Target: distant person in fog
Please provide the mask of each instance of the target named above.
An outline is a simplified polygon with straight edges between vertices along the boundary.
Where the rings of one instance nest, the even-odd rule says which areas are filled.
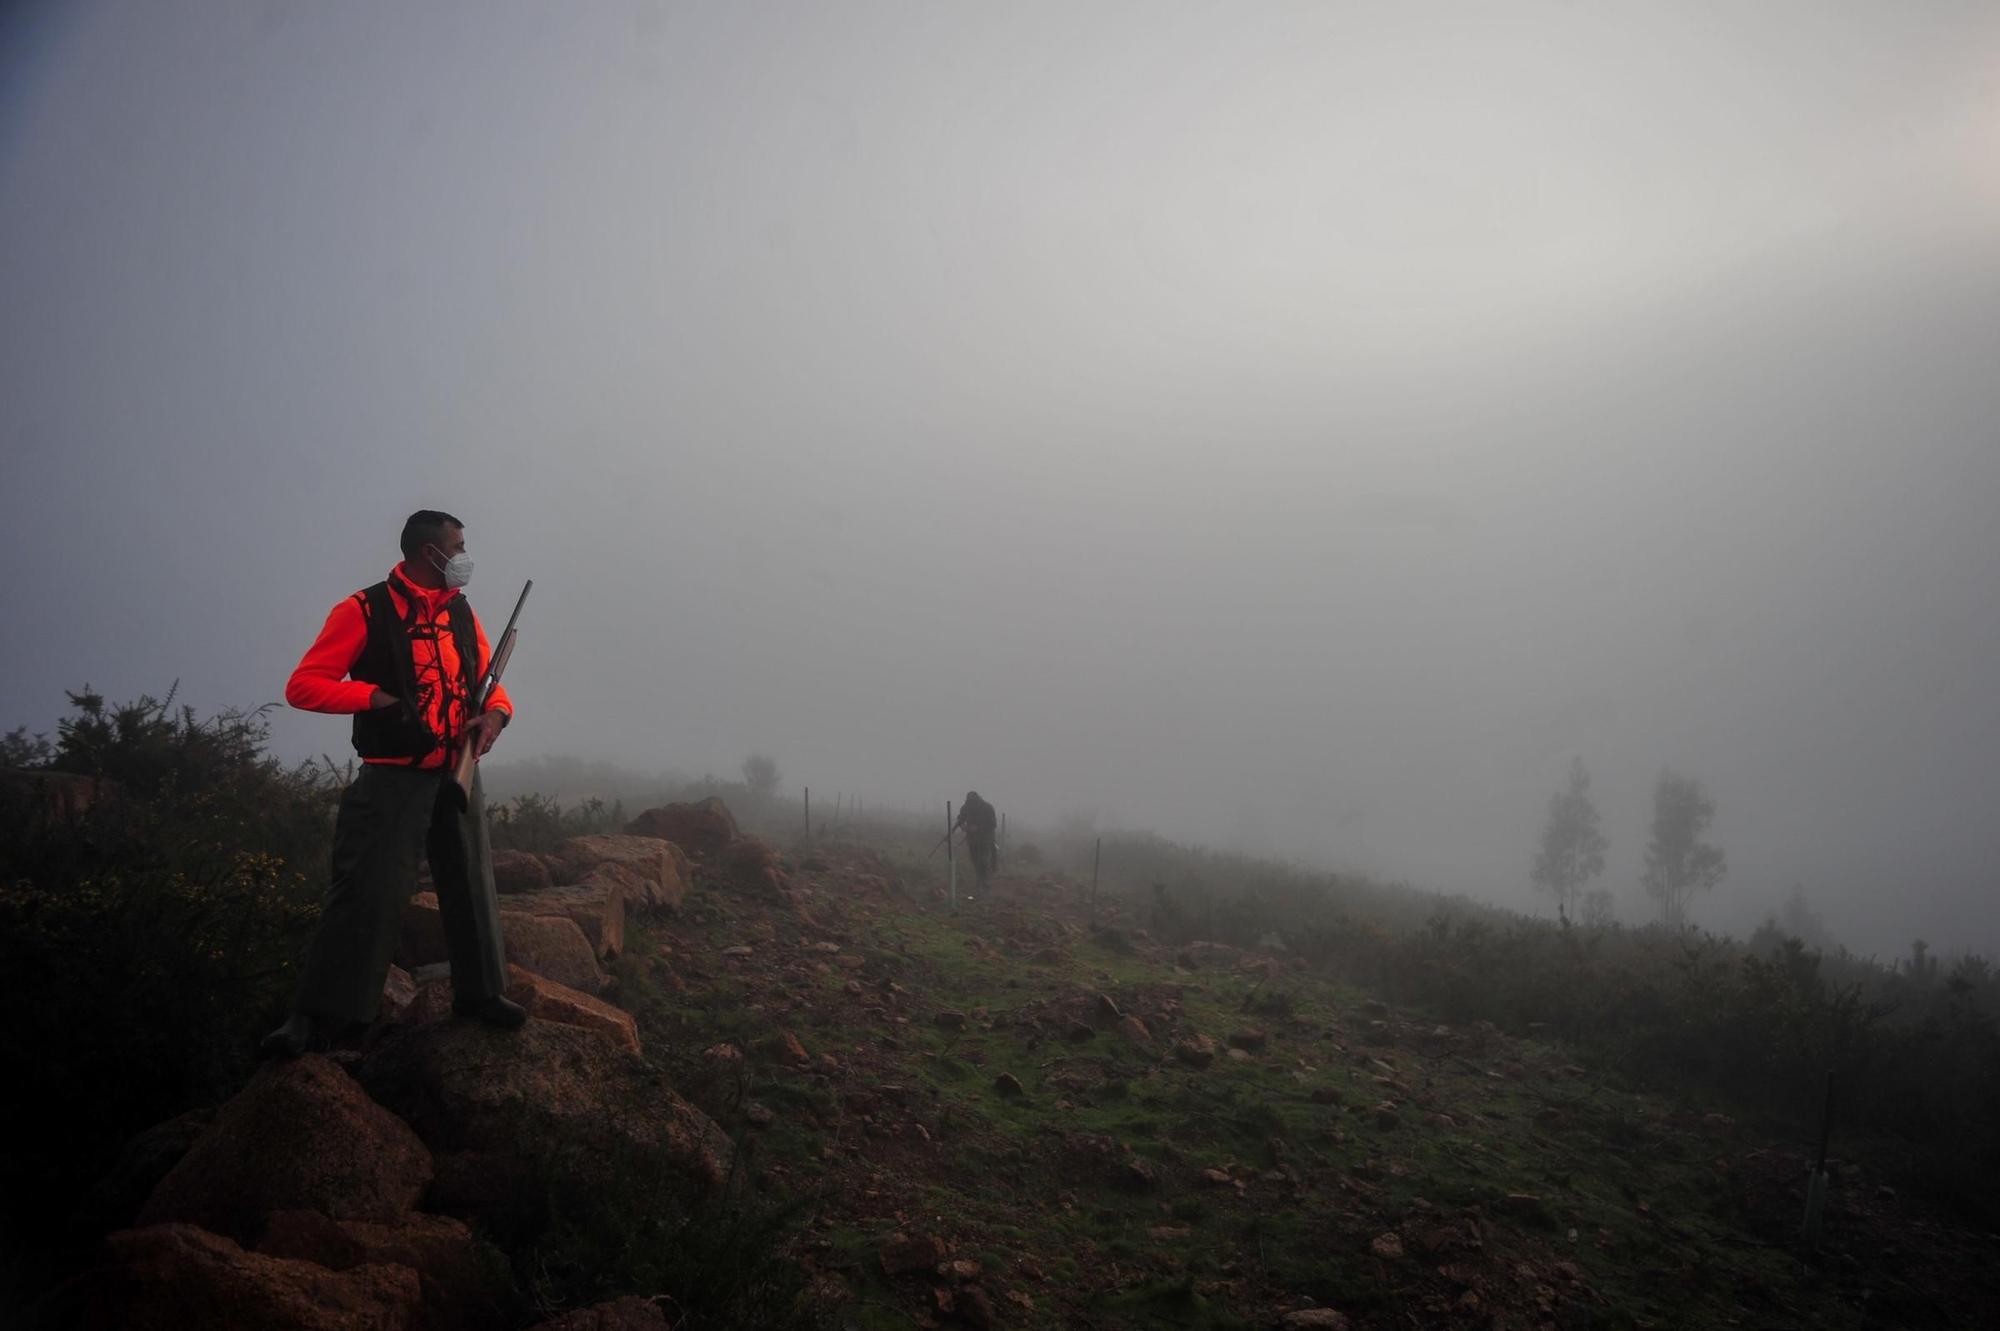
[[[976,791],[968,791],[953,826],[954,830],[963,830],[975,873],[978,891],[984,893],[997,866],[997,815],[992,805],[980,797]]]

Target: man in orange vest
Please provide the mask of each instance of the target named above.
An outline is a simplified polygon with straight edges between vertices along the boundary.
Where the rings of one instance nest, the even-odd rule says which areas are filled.
[[[260,1053],[289,1058],[373,1020],[400,933],[403,908],[416,889],[419,851],[427,853],[436,886],[452,979],[455,1014],[509,1029],[525,1021],[525,1010],[504,997],[505,964],[479,784],[462,812],[448,787],[450,755],[463,743],[487,753],[514,712],[508,694],[497,686],[481,715],[466,715],[491,653],[487,637],[460,591],[472,573],[461,521],[441,511],[412,513],[401,533],[402,560],[385,579],[339,602],[288,682],[286,700],[304,710],[353,715],[353,744],[362,761],[360,773],[342,796],[335,828],[330,885],[290,1019],[262,1040]]]

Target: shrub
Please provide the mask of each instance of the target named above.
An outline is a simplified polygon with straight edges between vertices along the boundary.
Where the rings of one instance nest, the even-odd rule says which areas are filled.
[[[0,807],[0,972],[8,977],[11,1010],[0,1028],[0,1062],[36,1075],[35,1093],[7,1096],[0,1139],[6,1222],[22,1243],[55,1244],[63,1235],[49,1224],[105,1167],[120,1143],[147,1126],[232,1093],[248,1071],[256,1038],[284,1009],[313,919],[340,774],[319,764],[289,768],[266,756],[263,712],[226,712],[206,720],[152,697],[114,708],[88,688],[74,695],[45,770],[91,778],[96,796],[80,817],[50,819],[35,774],[13,777]]]

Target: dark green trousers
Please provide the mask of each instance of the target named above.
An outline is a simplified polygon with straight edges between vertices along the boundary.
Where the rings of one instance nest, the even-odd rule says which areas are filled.
[[[488,850],[481,791],[476,778],[467,812],[459,813],[443,771],[366,764],[341,798],[335,829],[331,881],[319,927],[308,953],[296,1009],[320,1018],[357,1022],[373,1021],[400,935],[403,909],[416,890],[419,852],[428,856],[439,904],[456,1002],[474,1001],[502,993],[506,982],[497,895]]]

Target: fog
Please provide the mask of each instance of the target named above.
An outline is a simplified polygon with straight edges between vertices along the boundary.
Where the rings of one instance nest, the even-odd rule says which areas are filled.
[[[0,440],[5,442],[0,724],[46,729],[85,680],[118,699],[170,686],[202,710],[272,701],[333,602],[389,569],[403,516],[428,505],[462,516],[478,570],[468,593],[491,626],[536,579],[509,682],[521,711],[494,758],[561,754],[699,774],[768,751],[791,786],[914,806],[977,788],[1018,821],[1071,817],[1376,874],[1548,914],[1528,882],[1541,816],[1574,754],[1592,770],[1621,918],[1649,917],[1637,884],[1653,781],[1663,764],[1702,780],[1731,874],[1693,913],[1707,927],[1747,929],[1800,883],[1836,937],[1863,951],[2000,949],[2000,425],[2000,16],[1988,4],[655,5],[597,4],[15,5],[0,33]],[[285,756],[345,751],[343,720],[279,711],[273,741]]]

